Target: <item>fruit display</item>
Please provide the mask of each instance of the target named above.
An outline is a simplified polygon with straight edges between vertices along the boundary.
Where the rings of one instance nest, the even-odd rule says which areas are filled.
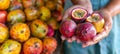
[[[91,14],[90,13],[89,14],[87,10],[82,8],[83,7],[77,7],[79,8],[75,8],[70,12],[70,16],[69,16],[63,20],[59,28],[60,32],[62,35],[63,36],[67,38],[72,38],[74,35],[77,39],[78,40],[79,40],[83,43],[85,43],[93,40],[96,35],[101,32],[102,32],[104,25],[105,21],[104,23],[104,19],[100,13],[95,11]]]
[[[62,19],[62,15],[64,7],[64,3],[63,0],[0,0],[0,32],[0,54],[53,54],[54,52],[57,48],[58,44],[56,38],[57,35],[56,35],[61,21]]]

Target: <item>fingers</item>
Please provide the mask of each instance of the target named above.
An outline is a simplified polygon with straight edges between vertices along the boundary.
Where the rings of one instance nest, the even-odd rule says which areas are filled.
[[[66,40],[70,43],[76,40],[76,37],[74,36],[70,38],[67,38],[62,35],[61,38],[63,41]]]

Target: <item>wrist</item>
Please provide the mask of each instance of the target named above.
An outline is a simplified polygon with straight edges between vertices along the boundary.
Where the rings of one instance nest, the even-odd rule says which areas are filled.
[[[113,17],[111,12],[109,10],[105,9],[100,9],[100,15],[101,13],[102,17],[104,17],[108,16],[112,18]]]

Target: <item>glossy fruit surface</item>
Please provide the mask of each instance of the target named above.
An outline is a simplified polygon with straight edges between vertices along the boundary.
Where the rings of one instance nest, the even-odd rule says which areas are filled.
[[[3,43],[9,36],[9,32],[7,26],[3,25],[5,24],[0,23],[0,43]]]
[[[27,21],[31,21],[37,19],[39,17],[39,13],[38,10],[34,7],[29,7],[31,8],[27,8],[24,10],[27,18],[26,19]]]
[[[7,10],[5,9],[9,8],[10,2],[10,0],[0,0],[0,10]]]
[[[67,19],[65,20],[63,20],[61,24],[59,29],[62,35],[66,37],[66,38],[70,38],[70,37],[74,36],[74,35],[77,25],[73,20]]]
[[[12,25],[19,22],[25,22],[25,15],[23,11],[19,9],[15,10],[14,10],[8,13],[7,20],[8,24],[11,24]]]
[[[0,54],[20,54],[21,48],[21,44],[18,42],[14,40],[9,39],[3,43],[0,48]]]
[[[96,30],[94,26],[90,23],[88,22],[84,22],[86,23],[82,23],[78,25],[76,31],[76,36],[79,37],[77,38],[81,40],[81,42],[85,42],[93,40],[93,39],[96,35]]]
[[[47,34],[48,30],[47,24],[44,22],[40,20],[34,20],[30,25],[31,33],[32,35],[40,38],[44,38]]]
[[[36,38],[31,38],[29,39],[25,42],[23,46],[23,50],[24,54],[41,54],[43,48],[42,41],[40,39]]]
[[[40,13],[40,19],[44,21],[47,21],[49,18],[50,20],[51,14],[50,10],[46,7],[42,6],[44,7],[40,7],[39,11]]]
[[[23,23],[17,23],[13,25],[10,30],[10,34],[11,38],[12,38],[21,42],[23,42],[27,40],[28,40],[28,39],[30,36],[30,30],[27,24]]]
[[[43,41],[43,51],[44,49],[43,53],[46,53],[44,54],[49,53],[50,54],[54,52],[57,46],[57,42],[56,39],[55,39],[51,37],[46,37]]]
[[[34,6],[35,6],[35,1],[37,0],[22,0],[22,1],[24,8],[28,8]]]
[[[7,11],[2,11],[1,9],[0,14],[0,23],[6,23],[7,15]]]
[[[8,9],[10,11],[18,9],[23,9],[22,2],[21,0],[10,0],[10,5]]]

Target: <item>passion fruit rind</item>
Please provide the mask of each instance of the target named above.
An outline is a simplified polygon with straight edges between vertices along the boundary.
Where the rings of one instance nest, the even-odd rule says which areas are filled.
[[[72,19],[76,22],[83,22],[89,15],[88,11],[86,9],[79,7],[78,8],[74,8],[71,12],[71,15]],[[77,13],[76,14],[76,12],[77,12]]]

